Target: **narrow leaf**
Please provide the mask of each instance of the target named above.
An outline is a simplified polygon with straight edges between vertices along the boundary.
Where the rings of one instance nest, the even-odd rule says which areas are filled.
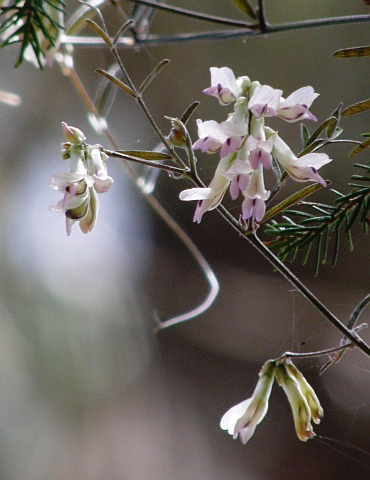
[[[370,99],[367,99],[367,100],[357,103],[346,108],[342,113],[343,116],[348,116],[357,114],[362,112],[368,109],[370,109]]]
[[[332,116],[328,123],[327,128],[326,130],[328,139],[330,139],[334,133],[336,129],[338,121],[338,118]]]
[[[104,70],[101,69],[97,69],[96,72],[99,73],[107,78],[131,96],[136,99],[136,95],[134,91],[127,85],[122,81],[117,78]]]
[[[306,187],[295,193],[289,197],[267,211],[262,221],[263,222],[267,221],[274,216],[286,210],[299,202],[303,200],[316,191],[324,187],[320,184],[314,184]]]
[[[322,256],[321,261],[322,264],[325,265],[327,261],[328,253],[329,235],[329,230],[327,229],[325,229],[322,235],[323,239],[323,243],[324,243]]]
[[[73,14],[70,16],[66,25],[66,34],[71,36],[76,35],[85,27],[85,21],[95,16],[97,12],[89,5],[83,4],[75,10]],[[104,3],[104,0],[96,0],[92,6],[97,7]]]
[[[367,139],[350,152],[349,157],[352,158],[359,153],[368,148],[370,148],[370,137],[367,138]]]
[[[318,275],[321,258],[322,244],[322,236],[321,234],[318,238],[317,245],[315,261],[314,275],[316,276]]]
[[[183,114],[180,119],[181,122],[185,125],[195,110],[199,105],[201,103],[198,101],[196,101],[192,103]]]
[[[349,232],[353,226],[362,207],[362,203],[360,200],[354,209],[351,213],[350,218],[348,215],[347,220],[347,225],[345,231],[345,233]]]
[[[303,148],[306,147],[308,140],[310,136],[308,128],[303,123],[301,124],[300,125],[301,133],[301,137]]]
[[[162,70],[170,61],[171,60],[165,59],[157,65],[149,75],[148,75],[139,88],[138,92],[141,93],[144,91],[157,76]]]
[[[330,136],[330,140],[333,140],[337,138],[342,134],[343,130],[342,128],[337,126],[334,131]]]
[[[335,231],[335,237],[334,250],[332,262],[332,267],[336,267],[334,266],[336,265],[339,253],[340,241],[340,232],[338,227]]]
[[[332,116],[327,119],[321,124],[319,125],[310,137],[307,142],[307,146],[313,143],[319,136],[333,121],[337,122],[337,118],[334,116]]]
[[[341,114],[341,110],[343,106],[343,103],[341,102],[331,115],[331,119],[328,123],[327,129],[326,130],[328,139],[332,139],[338,127],[339,122]],[[340,135],[339,134],[338,132],[336,136]]]
[[[306,265],[308,261],[309,255],[311,251],[312,247],[312,243],[310,243],[307,248],[302,263],[304,265]]]
[[[304,150],[299,153],[298,157],[301,157],[306,154],[309,153],[317,147],[321,145],[324,141],[323,137],[318,139],[308,145]]]
[[[257,18],[255,12],[249,3],[248,0],[230,0],[235,6],[237,8],[244,14],[248,16],[253,19]]]
[[[111,82],[108,78],[102,77],[99,83],[97,90],[95,94],[94,103],[98,112],[101,117],[107,117],[114,103],[116,95],[118,91],[116,85]],[[115,63],[109,67],[107,71],[108,73],[116,78],[121,75],[121,71],[117,63]]]
[[[364,46],[360,47],[356,47],[339,50],[335,52],[334,52],[333,56],[336,58],[343,58],[356,57],[369,56],[370,54],[370,46]]]
[[[170,155],[164,153],[152,151],[130,150],[117,150],[117,152],[123,154],[134,157],[147,160],[154,161],[159,161],[170,160],[174,158]]]
[[[354,251],[354,246],[352,236],[350,231],[349,230],[346,234],[347,239],[348,247],[351,252]]]
[[[105,32],[104,31],[97,23],[90,19],[87,19],[86,22],[105,42],[110,49],[114,48],[113,47],[113,44],[107,33]]]
[[[133,27],[135,22],[131,19],[127,21],[119,28],[113,39],[113,44],[115,47],[117,43],[121,37],[129,27]]]

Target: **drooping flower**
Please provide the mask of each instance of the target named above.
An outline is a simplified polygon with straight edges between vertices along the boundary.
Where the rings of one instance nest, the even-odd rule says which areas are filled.
[[[94,181],[94,187],[97,193],[103,193],[107,192],[113,183],[113,180],[107,173],[106,161],[109,157],[102,151],[101,146],[97,144],[98,145],[88,145],[86,148],[86,156],[90,163],[89,167],[89,172],[92,176]]]
[[[81,130],[69,126],[63,122],[63,128],[66,138],[69,142],[63,144],[63,158],[70,160],[70,172],[57,173],[53,175],[49,185],[56,190],[63,194],[63,199],[56,204],[50,207],[51,210],[65,215],[66,219],[66,227],[67,235],[70,235],[73,224],[78,221],[82,232],[87,233],[91,231],[96,224],[99,208],[97,193],[103,193],[108,191],[113,182],[112,178],[108,176],[105,162],[108,157],[103,151],[100,145],[84,145],[85,136]]]
[[[276,366],[275,373],[276,380],[283,389],[286,394],[292,410],[297,436],[302,441],[307,441],[315,436],[311,422],[313,417],[309,401],[313,402],[313,397],[310,396],[311,392],[307,396],[307,391],[304,385],[304,392],[301,387],[307,382],[302,383],[302,378],[298,379],[296,373],[297,369],[293,366],[295,368],[288,368],[287,362],[281,362]],[[315,412],[316,419],[317,421],[319,412],[317,409],[318,405],[315,401]],[[321,412],[323,412],[320,405]]]
[[[179,196],[180,200],[187,201],[197,200],[198,204],[193,219],[194,222],[200,223],[203,215],[207,211],[215,209],[221,202],[225,194],[230,183],[230,181],[224,174],[229,169],[236,157],[236,154],[231,154],[221,159],[219,163],[209,187],[205,188],[200,188],[200,187],[188,189],[181,192]]]
[[[250,112],[254,115],[256,119],[263,117],[272,117],[277,116],[277,110],[281,96],[283,92],[282,90],[274,89],[267,85],[261,85],[256,88],[249,101],[248,106]]]
[[[246,148],[245,143],[242,148],[237,152],[237,158],[230,168],[223,174],[230,182],[230,193],[232,200],[236,200],[239,195],[239,191],[245,191],[250,184],[251,180],[251,173],[254,171],[249,160],[249,153]]]
[[[76,181],[75,174],[65,174],[63,184],[63,173],[53,175],[49,185],[53,188],[64,194],[63,199],[59,201],[56,205],[51,206],[51,211],[64,214],[66,218],[66,230],[68,237],[71,233],[71,229],[74,223],[78,221],[82,232],[87,233],[92,230],[96,223],[98,213],[99,205],[96,194],[95,189],[89,186],[85,176]]]
[[[203,152],[214,153],[220,150],[222,146],[226,141],[228,137],[223,131],[221,126],[217,121],[211,120],[203,122],[201,119],[197,119],[198,134],[199,138],[193,145],[193,150],[199,149]]]
[[[193,150],[199,149],[203,152],[214,153],[221,150],[220,157],[223,158],[229,154],[237,151],[242,147],[245,137],[248,131],[248,127],[245,118],[246,113],[245,106],[246,101],[245,97],[240,97],[237,101],[235,107],[235,111],[225,122],[219,123],[213,120],[203,122],[199,118],[197,121],[199,139],[193,145]]]
[[[260,222],[263,218],[266,210],[266,206],[265,201],[270,197],[270,191],[266,190],[264,183],[263,166],[260,162],[258,169],[253,171],[251,178],[250,184],[247,189],[243,193],[245,198],[242,205],[242,215],[244,219],[248,219],[254,215],[255,221]]]
[[[291,361],[286,361],[286,366],[288,371],[290,375],[294,377],[298,383],[299,387],[307,401],[311,411],[312,419],[316,425],[321,422],[321,418],[324,416],[324,412],[319,400],[315,392],[303,375],[296,367]]]
[[[218,68],[212,67],[210,68],[211,76],[211,86],[203,91],[203,93],[216,97],[221,105],[227,105],[236,100],[239,95],[239,90],[234,73],[230,68],[226,67]]]
[[[244,445],[253,435],[256,427],[264,418],[267,412],[269,399],[274,380],[275,361],[269,359],[263,366],[259,374],[259,379],[252,396],[246,400],[236,405],[227,411],[222,418],[220,424],[221,429],[226,430],[235,439],[239,436]]]
[[[273,137],[273,144],[272,155],[294,180],[301,182],[312,181],[319,183],[326,187],[326,181],[317,173],[319,168],[332,161],[326,153],[309,153],[298,158],[292,151],[288,145],[282,140],[278,134],[269,127],[265,127],[266,135],[269,138]]]
[[[271,154],[273,146],[273,139],[269,138],[268,140],[264,139],[257,139],[251,134],[246,141],[246,147],[250,152],[249,160],[251,164],[253,169],[258,169],[260,164],[262,164],[264,168],[268,169],[271,168],[272,162],[272,158]]]
[[[306,86],[295,91],[285,99],[281,96],[277,110],[277,115],[281,118],[290,123],[307,119],[317,121],[317,119],[309,110],[309,109],[313,102],[320,94],[314,92],[314,89],[310,86]]]
[[[230,68],[226,67],[218,68],[212,67],[210,68],[211,76],[211,86],[204,90],[203,93],[216,97],[221,105],[227,105],[236,100],[239,96],[243,95],[244,91],[250,84],[250,79],[247,77],[241,77],[236,80],[234,73]]]

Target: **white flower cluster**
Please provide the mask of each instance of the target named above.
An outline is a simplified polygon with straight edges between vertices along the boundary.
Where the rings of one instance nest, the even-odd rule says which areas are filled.
[[[234,406],[224,414],[219,425],[236,439],[239,435],[243,444],[247,443],[254,433],[256,427],[264,418],[267,412],[269,399],[275,377],[280,386],[284,389],[292,410],[297,436],[302,441],[307,441],[315,436],[311,422],[319,424],[324,413],[316,394],[302,374],[294,365],[290,360],[286,361],[278,362],[274,360],[268,360],[263,366],[259,374],[259,380],[252,396],[246,400]]]
[[[331,161],[326,153],[309,153],[299,158],[293,152],[274,130],[265,125],[265,117],[279,117],[290,123],[305,119],[316,120],[309,108],[318,95],[309,85],[294,92],[285,99],[282,90],[274,89],[267,85],[261,85],[258,81],[251,82],[248,77],[240,77],[236,79],[232,70],[227,67],[217,68],[211,67],[211,86],[203,92],[216,97],[221,105],[227,105],[235,101],[234,111],[226,121],[219,123],[213,120],[205,121],[197,120],[199,138],[193,145],[194,150],[199,149],[203,152],[211,153],[220,152],[220,161],[210,185],[206,188],[192,188],[180,192],[180,199],[186,201],[197,200],[198,204],[193,220],[199,223],[204,213],[217,207],[222,200],[229,186],[232,199],[237,199],[240,190],[244,197],[242,205],[242,215],[245,220],[252,217],[258,222],[262,221],[266,208],[265,202],[270,197],[270,191],[266,190],[264,180],[264,169],[271,169],[273,157],[294,180],[301,182],[313,181],[326,186],[325,182],[316,170]]]
[[[67,142],[63,143],[63,158],[70,160],[70,172],[63,172],[54,174],[49,184],[53,188],[63,194],[63,199],[56,204],[50,207],[51,210],[65,215],[66,219],[66,229],[68,237],[71,233],[71,229],[74,223],[78,221],[82,232],[87,233],[91,231],[95,225],[98,217],[99,204],[97,193],[102,193],[107,192],[113,183],[113,179],[107,175],[106,161],[108,157],[103,151],[101,145],[88,145],[84,144],[85,136],[82,131],[74,127],[69,126],[62,121],[62,125]]]

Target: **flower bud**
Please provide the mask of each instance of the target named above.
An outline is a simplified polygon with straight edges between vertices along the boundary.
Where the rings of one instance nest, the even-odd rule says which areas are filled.
[[[75,127],[68,126],[65,122],[62,122],[62,126],[64,134],[68,142],[72,143],[74,145],[81,145],[84,141],[86,138],[82,131],[79,129]]]
[[[176,147],[187,149],[187,130],[184,124],[178,118],[164,117],[171,121],[172,127],[170,133],[166,138]]]
[[[311,423],[312,415],[311,408],[305,395],[300,388],[300,384],[295,376],[289,370],[286,363],[282,362],[276,366],[275,373],[276,380],[283,389],[287,396],[291,407],[294,419],[296,432],[298,437],[301,441],[307,441],[315,436]]]

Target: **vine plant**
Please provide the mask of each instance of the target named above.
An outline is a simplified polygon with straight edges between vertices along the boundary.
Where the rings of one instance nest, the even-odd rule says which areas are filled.
[[[108,175],[106,163],[109,158],[120,159],[157,213],[167,222],[196,258],[210,285],[210,292],[204,302],[192,311],[165,321],[158,320],[157,331],[187,320],[204,312],[214,301],[219,289],[217,280],[210,267],[191,240],[166,212],[132,167],[132,163],[140,163],[152,169],[165,170],[173,177],[191,182],[193,186],[180,192],[180,200],[198,202],[193,220],[200,223],[203,215],[215,209],[233,229],[244,238],[284,276],[344,336],[340,344],[318,352],[286,352],[276,359],[266,360],[252,397],[231,408],[222,418],[220,427],[246,443],[266,414],[274,380],[284,389],[291,407],[298,439],[305,441],[315,436],[311,422],[319,423],[323,415],[323,409],[314,391],[302,374],[292,362],[293,358],[323,356],[328,358],[321,371],[339,360],[348,349],[357,348],[370,358],[370,348],[358,334],[367,324],[356,325],[360,316],[370,299],[368,294],[357,306],[346,325],[331,312],[292,272],[284,262],[289,258],[293,261],[301,249],[305,264],[316,243],[315,274],[319,272],[319,266],[327,261],[330,237],[334,234],[333,267],[338,259],[341,231],[347,236],[349,246],[352,250],[351,230],[359,223],[365,235],[369,228],[370,192],[370,162],[354,164],[360,173],[353,175],[348,194],[332,189],[333,203],[324,204],[311,199],[314,193],[330,184],[317,171],[332,160],[323,150],[327,145],[341,142],[352,144],[351,158],[370,147],[370,133],[362,133],[363,140],[342,139],[341,117],[359,114],[370,108],[370,100],[363,100],[344,109],[341,105],[311,133],[304,123],[301,128],[303,150],[296,156],[280,135],[266,124],[269,117],[278,117],[285,122],[318,121],[309,110],[317,95],[311,86],[302,87],[285,98],[282,91],[244,76],[236,78],[231,69],[211,67],[211,86],[203,92],[216,98],[223,108],[234,106],[224,122],[197,120],[199,140],[191,140],[187,125],[200,102],[193,102],[180,118],[168,116],[170,127],[167,135],[162,132],[144,100],[145,91],[169,63],[163,59],[138,87],[132,80],[123,58],[118,52],[118,46],[135,48],[145,45],[205,39],[218,40],[232,36],[265,35],[289,30],[347,23],[370,22],[370,14],[276,25],[270,25],[266,18],[264,1],[260,0],[256,9],[246,0],[230,0],[248,20],[235,20],[202,14],[151,0],[131,0],[124,6],[116,0],[110,4],[122,18],[124,24],[113,37],[109,34],[100,10],[107,2],[100,0],[84,2],[70,17],[64,30],[63,23],[65,4],[60,0],[10,0],[1,2],[1,32],[4,47],[16,42],[21,44],[17,67],[25,60],[33,61],[40,69],[54,60],[74,83],[88,111],[90,121],[95,130],[106,135],[114,150],[87,143],[82,131],[63,122],[64,135],[63,158],[70,161],[70,171],[55,174],[49,185],[63,194],[63,199],[51,208],[65,215],[68,236],[76,221],[84,233],[90,232],[96,224],[99,209],[98,194],[108,192],[114,180]],[[109,130],[106,119],[117,88],[133,98],[148,120],[162,145],[161,151],[120,150]],[[103,79],[96,102],[91,101],[73,65],[73,44],[89,44],[104,43],[111,52],[115,63],[110,70],[96,69]],[[152,35],[149,29],[156,9],[223,25],[224,29],[200,34],[185,33],[169,36]],[[221,155],[210,186],[205,186],[198,172],[195,150]],[[313,183],[276,203],[276,199],[289,179]],[[235,217],[221,202],[228,188],[233,200],[243,197],[240,215]],[[370,54],[370,46],[348,48],[335,53],[336,57],[366,56]],[[95,35],[87,38],[79,34],[87,21]],[[265,174],[272,185],[270,191],[265,188]]]

